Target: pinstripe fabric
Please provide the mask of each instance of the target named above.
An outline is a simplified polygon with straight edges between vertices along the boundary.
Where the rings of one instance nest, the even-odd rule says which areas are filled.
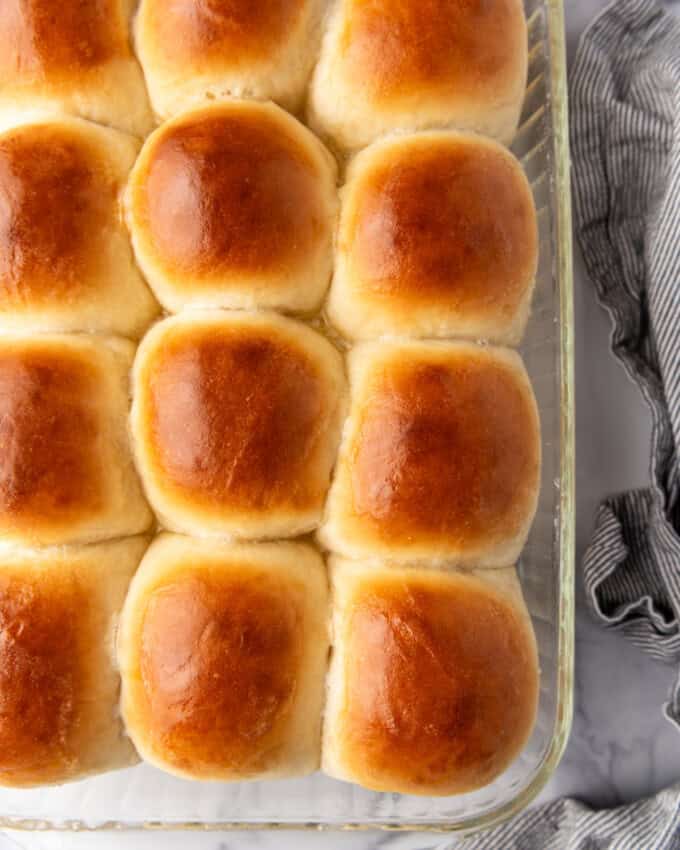
[[[543,807],[528,811],[515,820],[487,833],[462,842],[461,850],[680,850],[680,786],[674,786],[653,797],[631,805],[610,810],[594,811],[583,804],[570,799],[558,800]]]
[[[634,643],[656,658],[680,666],[680,22],[652,0],[617,0],[593,23],[581,41],[571,80],[572,147],[576,233],[599,300],[613,318],[612,349],[643,392],[652,414],[651,487],[614,496],[599,507],[594,538],[582,564],[587,595],[594,614],[607,626],[621,628]],[[666,708],[667,717],[680,726],[680,679],[678,675]]]
[[[680,20],[669,15],[655,0],[615,0],[593,23],[582,38],[571,76],[572,152],[576,233],[599,300],[612,318],[612,348],[642,392],[652,412],[653,429],[650,488],[611,496],[599,508],[595,533],[583,563],[586,592],[593,612],[606,626],[620,628],[635,643],[654,657],[680,666]],[[528,811],[513,821],[462,843],[464,850],[680,850],[680,785],[630,806],[598,812],[575,800],[565,799]],[[680,727],[680,675],[665,709],[669,718]]]

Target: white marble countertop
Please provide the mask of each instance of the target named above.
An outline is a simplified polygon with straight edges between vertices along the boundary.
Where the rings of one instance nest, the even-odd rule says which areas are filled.
[[[581,605],[577,616],[575,713],[571,737],[563,760],[538,801],[571,794],[595,805],[612,806],[648,795],[680,779],[680,736],[663,717],[660,709],[671,685],[672,671],[641,654],[617,634],[606,633],[591,621]],[[604,494],[648,483],[650,417],[639,393],[608,350],[609,320],[596,303],[577,252],[575,267],[577,446],[577,560],[582,554],[590,535],[594,509]],[[0,837],[0,850],[15,848],[90,848],[94,850],[112,850],[121,846],[142,850],[163,846],[164,850],[261,850],[303,850],[322,847],[343,850],[388,847],[392,850],[408,850],[454,846],[443,836],[379,833],[344,834],[270,833],[259,832],[170,834],[156,832],[149,834],[72,835],[11,833]],[[579,35],[586,23],[606,4],[606,0],[566,0],[569,56],[573,57]]]

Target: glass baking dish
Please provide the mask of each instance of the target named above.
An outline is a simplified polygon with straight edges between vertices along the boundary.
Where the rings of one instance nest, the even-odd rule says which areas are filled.
[[[145,764],[60,787],[32,790],[0,790],[0,827],[24,829],[87,829],[162,828],[241,829],[245,828],[451,830],[468,832],[494,825],[525,807],[544,785],[556,767],[566,743],[572,713],[574,505],[573,500],[573,369],[571,245],[566,79],[562,0],[526,0],[530,47],[529,80],[520,129],[512,149],[523,163],[533,187],[539,217],[540,261],[532,315],[522,350],[541,411],[543,439],[543,477],[538,513],[519,566],[523,588],[538,640],[541,669],[541,690],[537,724],[527,748],[510,769],[489,786],[477,792],[450,798],[423,798],[370,792],[317,774],[301,780],[233,784],[194,783],[171,777]]]

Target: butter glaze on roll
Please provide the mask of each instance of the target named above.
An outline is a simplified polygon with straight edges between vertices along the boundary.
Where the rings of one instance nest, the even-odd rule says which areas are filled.
[[[351,405],[320,536],[323,545],[349,558],[377,557],[392,562],[412,562],[436,566],[498,567],[517,561],[536,511],[540,474],[540,429],[535,399],[522,361],[514,351],[464,343],[408,342],[379,344],[370,342],[357,347],[349,354]]]
[[[133,170],[127,195],[127,217],[138,262],[161,303],[172,313],[188,306],[239,308],[273,308],[294,312],[306,312],[317,308],[325,293],[332,271],[332,238],[337,213],[336,168],[333,158],[304,126],[275,105],[241,101],[228,101],[182,114],[157,130],[147,141]]]
[[[135,38],[137,50],[146,78],[154,111],[163,121],[185,109],[200,105],[209,99],[232,96],[272,100],[294,113],[299,110],[319,46],[324,0],[217,0],[142,0],[135,22]]]
[[[509,344],[519,343],[527,320],[537,265],[538,245],[536,215],[530,186],[517,160],[502,146],[476,135],[453,132],[431,132],[378,142],[359,154],[351,164],[343,194],[336,258],[336,267],[327,309],[330,321],[347,337],[357,340],[392,335],[423,337],[463,337]]]
[[[0,132],[0,330],[93,331],[139,337],[159,308],[137,269],[121,213],[121,195],[140,144],[130,136],[76,118],[45,118]]]
[[[128,731],[142,757],[159,768],[187,778],[225,781],[299,776],[314,771],[319,764],[321,711],[328,646],[327,580],[321,558],[310,546],[288,543],[233,545],[163,534],[152,544],[131,586],[122,617],[117,654],[122,677],[122,712]]]
[[[60,783],[133,764],[137,759],[133,747],[124,735],[117,711],[119,678],[113,667],[113,629],[129,583],[149,540],[140,537],[83,547],[60,547],[55,549],[3,551],[0,555],[0,785],[20,787]]]
[[[381,568],[379,564],[354,563],[332,558],[333,602],[333,651],[324,724],[322,767],[329,775],[379,791],[432,796],[466,793],[492,782],[515,759],[529,737],[535,721],[538,698],[538,661],[535,637],[514,569],[461,573]]]
[[[133,359],[134,345],[122,340],[60,335],[4,335],[0,339],[0,539],[18,543],[43,545],[93,541],[146,531],[153,517],[144,499],[133,464],[127,433],[127,419],[129,394],[128,375]]]
[[[320,60],[312,78],[309,105],[310,126],[342,149],[359,149],[391,130],[413,130],[443,127],[475,131],[509,144],[519,121],[527,74],[527,32],[522,0],[338,0],[323,40]]]
[[[129,35],[132,0],[61,0],[57,6],[52,0],[9,0],[0,4],[0,114],[28,108],[44,108],[73,114],[141,136],[147,135],[152,126],[152,120],[142,73],[130,50]]]
[[[304,325],[272,314],[195,312],[175,316],[155,326],[141,343],[135,364],[132,428],[138,467],[149,498],[165,528],[198,536],[221,535],[240,538],[270,538],[292,536],[313,529],[320,521],[338,443],[346,396],[342,357],[327,340]]]

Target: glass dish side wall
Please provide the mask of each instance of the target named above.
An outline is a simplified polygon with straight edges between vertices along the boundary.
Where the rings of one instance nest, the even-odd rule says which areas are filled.
[[[374,793],[318,775],[299,780],[230,785],[190,783],[164,774],[146,765],[61,787],[22,791],[0,789],[0,827],[27,829],[117,829],[134,828],[199,829],[259,828],[298,829],[354,829],[369,828],[473,831],[491,826],[523,809],[544,785],[559,761],[569,732],[572,704],[573,626],[573,333],[566,77],[562,0],[526,0],[530,49],[529,80],[521,125],[513,150],[524,165],[532,185],[539,215],[540,262],[532,314],[522,350],[539,402],[543,437],[543,478],[538,514],[520,564],[521,580],[538,639],[542,678],[538,722],[527,748],[511,768],[488,787],[474,793],[452,798],[423,798]]]

